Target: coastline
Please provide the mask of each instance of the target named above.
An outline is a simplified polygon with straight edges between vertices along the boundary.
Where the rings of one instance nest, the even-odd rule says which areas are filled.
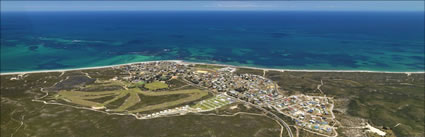
[[[212,65],[228,67],[242,68],[255,69],[271,71],[275,71],[286,72],[284,71],[293,72],[353,72],[374,73],[395,73],[395,74],[399,73],[403,73],[408,75],[413,74],[421,74],[425,73],[425,71],[409,72],[401,72],[383,71],[379,71],[359,70],[321,70],[293,69],[279,69],[267,68],[257,67],[241,66],[222,64],[207,63],[197,62],[192,62],[180,60],[160,60],[158,61],[146,61],[138,62],[128,63],[113,65],[99,66],[95,67],[75,68],[66,69],[46,70],[27,71],[17,72],[9,72],[1,73],[0,71],[0,75],[9,75],[20,74],[35,73],[56,72],[61,72],[79,70],[84,70],[97,69],[115,67],[126,65],[138,64],[141,63],[162,62],[174,62],[182,64],[195,64],[208,65]]]

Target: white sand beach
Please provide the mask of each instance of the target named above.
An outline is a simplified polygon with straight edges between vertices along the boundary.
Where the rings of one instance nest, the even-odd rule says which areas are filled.
[[[206,63],[192,62],[185,61],[181,60],[163,60],[159,61],[149,61],[137,62],[121,64],[93,67],[78,68],[66,69],[47,70],[33,71],[13,72],[0,73],[0,75],[5,75],[24,74],[33,73],[54,72],[62,72],[66,71],[83,70],[96,69],[112,67],[116,67],[126,65],[138,64],[142,63],[161,62],[174,62],[182,64],[195,64],[212,65],[228,67],[243,68],[257,69],[271,71],[275,71],[286,72],[284,71],[293,72],[355,72],[376,73],[403,73],[408,75],[425,73],[425,71],[411,72],[399,72],[383,71],[379,71],[359,70],[314,70],[300,69],[302,70],[294,69],[279,69],[265,68],[257,67],[239,66],[223,64]]]

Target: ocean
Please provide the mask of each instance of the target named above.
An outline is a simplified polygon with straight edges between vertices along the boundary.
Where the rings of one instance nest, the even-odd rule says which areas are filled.
[[[359,70],[405,72],[418,71],[424,71],[424,12],[328,12],[262,11],[130,11],[126,12],[114,11],[105,11],[77,12],[1,12],[1,72],[13,72],[78,68],[111,65],[135,62],[159,60],[183,60],[193,62],[215,63],[243,66],[284,69],[321,70]]]

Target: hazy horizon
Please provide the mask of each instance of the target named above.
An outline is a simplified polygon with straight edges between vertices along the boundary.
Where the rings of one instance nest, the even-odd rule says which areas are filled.
[[[1,12],[10,11],[90,11],[424,11],[424,1],[1,1]]]

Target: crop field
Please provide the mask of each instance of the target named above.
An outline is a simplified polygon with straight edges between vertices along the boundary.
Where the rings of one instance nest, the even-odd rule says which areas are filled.
[[[226,96],[219,95],[212,98],[205,100],[203,100],[197,103],[196,105],[192,106],[192,108],[204,110],[211,110],[225,106],[225,105],[233,103],[233,101],[232,100],[225,97]]]
[[[158,82],[160,81],[156,81],[154,82],[145,84],[145,88],[149,89],[150,90],[155,90],[168,88],[168,85],[166,83]]]

